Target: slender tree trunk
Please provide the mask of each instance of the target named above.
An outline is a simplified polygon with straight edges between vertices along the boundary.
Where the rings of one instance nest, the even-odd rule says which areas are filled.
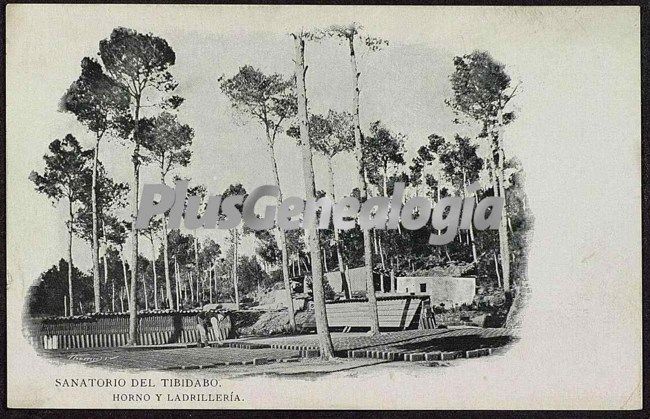
[[[154,242],[153,233],[152,231],[150,238],[152,250],[152,263],[153,279],[154,301],[154,305],[155,309],[159,309],[158,305],[157,280],[156,266],[155,264],[156,258],[155,246]]]
[[[309,248],[311,257],[312,286],[314,301],[317,331],[321,355],[325,360],[334,356],[333,347],[328,325],[323,284],[323,269],[319,246],[319,239],[317,225],[313,223],[307,227],[309,239]],[[311,148],[308,130],[307,107],[305,80],[304,53],[304,39],[298,35],[294,35],[296,54],[295,60],[296,64],[295,72],[297,83],[298,105],[298,113],[300,125],[300,138],[302,154],[302,162],[305,190],[305,198],[309,200],[315,198],[315,187]]]
[[[148,293],[146,283],[146,278],[144,274],[142,274],[142,280],[144,292],[145,308],[145,310],[148,310]]]
[[[68,199],[69,203],[69,221],[68,230],[69,234],[68,249],[68,280],[69,302],[68,306],[69,308],[69,315],[72,316],[74,315],[73,292],[72,282],[73,272],[73,259],[72,252],[73,230],[73,224],[74,218],[72,206],[73,206],[71,199]]]
[[[195,261],[195,276],[197,287],[196,297],[196,301],[200,303],[199,293],[198,288],[199,290],[200,269],[199,264],[199,248],[198,239],[195,235],[194,239],[194,243]]]
[[[115,276],[114,276],[111,281],[112,290],[111,291],[111,304],[112,312],[115,312]]]
[[[173,296],[171,288],[171,281],[169,269],[168,229],[167,224],[167,217],[164,213],[162,216],[163,242],[163,255],[164,263],[165,283],[165,287],[167,303],[169,309],[173,309],[174,305]],[[161,183],[165,185],[165,174],[161,166]]]
[[[178,269],[178,264],[176,260],[176,257],[174,255],[175,282],[176,284],[176,309],[180,311],[180,279]],[[171,308],[173,309],[173,305]]]
[[[367,186],[364,177],[364,165],[359,113],[359,93],[360,93],[358,80],[359,76],[354,47],[354,34],[348,38],[349,42],[351,67],[352,69],[353,94],[353,114],[355,145],[355,154],[359,166],[358,171],[358,184],[360,191],[362,203],[367,197]],[[379,334],[379,323],[377,305],[374,286],[372,263],[372,254],[369,230],[363,229],[364,249],[364,253],[366,284],[366,289],[368,301],[368,308],[371,321],[371,334]]]
[[[212,265],[212,269],[210,272],[210,304],[212,304],[212,289],[217,286],[217,279],[216,262]]]
[[[123,254],[121,255],[121,259],[123,270],[124,284],[125,286],[124,291],[126,295],[127,301],[130,305],[130,296],[129,289],[128,276],[125,259]]]
[[[510,261],[508,240],[506,196],[504,182],[504,166],[503,133],[502,114],[499,110],[499,128],[497,134],[497,149],[498,158],[496,171],[499,195],[504,199],[504,208],[499,227],[499,236],[502,270],[502,280],[504,290],[509,290],[510,286]]]
[[[473,226],[473,222],[470,221],[469,231],[469,235],[471,243],[471,247],[473,259],[475,266],[478,266],[478,259],[476,246],[474,238]],[[467,198],[467,177],[466,172],[467,171],[463,170],[463,192],[464,198]]]
[[[504,290],[508,290],[510,286],[510,263],[509,258],[508,235],[505,213],[501,218],[498,232],[499,232],[500,249],[503,274],[503,282]],[[499,186],[499,195],[505,199],[505,190],[503,186],[503,176],[501,170],[497,170],[497,175]]]
[[[377,233],[375,229],[372,229],[372,234],[373,250],[373,254],[378,254],[378,246]]]
[[[345,297],[348,299],[351,298],[351,288],[350,281],[344,269],[344,262],[340,244],[340,238],[338,230],[334,228],[334,233],[336,250],[337,260],[339,272],[341,273]]]
[[[104,281],[105,286],[108,282],[108,267],[107,258],[106,254],[104,254],[103,259]]]
[[[441,199],[441,189],[439,183],[436,189],[437,200],[436,203],[439,203]],[[448,245],[445,244],[444,247],[445,254],[449,261],[450,262],[451,262],[451,258],[448,251]],[[437,230],[437,235],[439,235],[441,234],[441,230]]]
[[[238,237],[237,230],[236,227],[233,231],[233,261],[232,274],[233,278],[235,299],[236,309],[239,310],[240,308],[239,298],[238,281]]]
[[[140,101],[140,95],[136,97],[133,139],[135,144],[133,156],[134,182],[132,208],[133,219],[131,231],[132,256],[131,257],[131,271],[132,275],[129,308],[129,334],[128,345],[134,345],[138,344],[138,338],[137,291],[137,277],[139,272],[138,265],[138,242],[139,236],[135,221],[137,216],[139,201],[140,155],[139,154],[140,149],[139,138],[139,123]]]
[[[107,257],[106,252],[107,254],[107,249],[102,257],[103,261],[104,280],[104,284],[107,284],[108,282],[108,272]],[[105,242],[104,241],[105,248],[108,249],[108,244]]]
[[[495,270],[497,278],[497,284],[500,288],[502,286],[501,282],[501,278],[500,276],[498,260],[496,254],[497,253],[493,253],[494,262],[495,266]]]
[[[196,301],[194,292],[192,272],[188,272],[188,282],[190,290],[190,299],[193,303],[194,302]]]
[[[346,298],[351,298],[351,291],[349,280],[345,274],[344,269],[344,263],[341,250],[339,235],[338,229],[334,228],[334,232],[335,248],[337,257],[338,269],[341,274],[342,278],[343,286],[342,286]],[[327,158],[332,202],[334,203],[336,199],[335,194],[335,186],[333,170],[332,165],[332,159],[329,155]]]
[[[286,302],[288,310],[290,326],[291,331],[295,331],[296,327],[291,285],[289,276],[288,265],[288,258],[286,233],[282,230],[276,227],[276,240],[281,252],[281,259],[283,279],[286,292]],[[282,200],[282,194],[280,184],[276,158],[274,152],[274,139],[271,138],[268,125],[266,127],[267,140],[272,162],[272,169],[276,184],[280,192],[278,198],[278,206]]]
[[[173,293],[172,295],[171,281],[169,269],[169,258],[168,239],[167,218],[163,214],[162,222],[163,230],[163,255],[164,261],[165,283],[166,295],[169,309],[174,309]]]
[[[93,273],[94,312],[99,313],[101,310],[100,289],[99,256],[98,227],[97,200],[97,184],[99,147],[101,135],[97,134],[94,151],[91,190],[92,222],[92,251]]]
[[[105,249],[103,258],[104,260],[104,283],[106,284],[108,280],[108,261],[107,257],[108,251],[108,242],[106,234],[105,224],[102,219],[102,228],[103,238]],[[114,277],[111,281],[112,286],[111,305],[111,309],[113,313],[115,310],[115,304],[114,300],[115,296],[114,283]]]

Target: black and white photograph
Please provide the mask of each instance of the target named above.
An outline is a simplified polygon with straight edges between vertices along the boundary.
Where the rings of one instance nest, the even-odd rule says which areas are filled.
[[[638,409],[642,408],[641,84],[639,7],[524,7],[271,5],[13,4],[6,6],[7,402],[10,408],[206,409]]]

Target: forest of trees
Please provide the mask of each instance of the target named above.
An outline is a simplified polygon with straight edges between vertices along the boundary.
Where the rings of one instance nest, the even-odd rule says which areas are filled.
[[[292,138],[301,163],[305,198],[328,196],[334,201],[343,198],[335,195],[334,167],[341,156],[350,153],[356,161],[355,188],[347,193],[362,200],[374,196],[391,196],[396,181],[406,183],[405,198],[418,195],[437,201],[446,196],[505,197],[505,210],[499,230],[460,230],[454,242],[443,246],[428,245],[429,234],[437,233],[429,224],[418,230],[331,230],[250,231],[239,226],[230,229],[224,243],[168,228],[167,216],[155,218],[146,230],[136,230],[133,221],[139,204],[140,172],[143,165],[154,168],[162,183],[169,184],[180,179],[180,169],[192,166],[194,130],[177,116],[185,99],[175,94],[178,84],[172,73],[177,55],[164,38],[119,27],[99,43],[98,59],[83,57],[79,76],[62,95],[60,110],[73,114],[94,139],[94,146],[85,150],[71,133],[51,142],[42,167],[29,175],[37,190],[67,212],[67,256],[40,276],[32,291],[29,310],[35,315],[74,315],[92,312],[130,312],[130,344],[137,344],[137,310],[191,308],[203,302],[231,301],[238,303],[247,294],[283,282],[291,327],[295,328],[291,279],[309,272],[312,285],[316,320],[322,355],[333,355],[325,311],[324,272],[359,267],[366,267],[366,295],[374,333],[379,333],[375,293],[384,289],[373,280],[373,272],[413,273],[464,262],[477,277],[507,291],[525,275],[526,235],[532,225],[525,198],[521,164],[503,148],[508,126],[515,118],[510,101],[518,92],[502,64],[480,50],[453,58],[454,71],[449,77],[453,94],[444,100],[456,116],[455,123],[475,128],[476,136],[455,135],[449,139],[434,132],[421,140],[413,158],[407,158],[405,136],[379,120],[362,127],[359,116],[364,106],[360,93],[359,50],[370,52],[389,47],[388,42],[365,34],[362,27],[354,24],[343,27],[335,26],[316,31],[293,33],[295,74],[268,74],[245,62],[236,74],[223,76],[210,94],[224,94],[236,112],[256,123],[267,150],[272,172],[267,175],[280,190],[279,201],[286,186],[280,183],[275,141],[281,136]],[[309,75],[304,51],[316,42],[340,43],[341,54],[348,54],[353,101],[323,114],[311,113],[305,85]],[[120,163],[133,170],[129,183],[117,183],[101,162],[108,142],[111,146],[127,147],[132,157]],[[207,187],[190,182],[186,211],[199,214],[207,206]],[[81,238],[92,255],[92,271],[83,272],[76,268],[72,242]],[[315,184],[313,155],[325,157],[328,183]],[[240,255],[242,237],[253,236],[257,244],[255,255]],[[224,197],[247,193],[244,186],[236,183],[221,193]],[[482,186],[477,190],[467,189],[477,181]],[[349,286],[344,286],[345,298],[350,298]]]

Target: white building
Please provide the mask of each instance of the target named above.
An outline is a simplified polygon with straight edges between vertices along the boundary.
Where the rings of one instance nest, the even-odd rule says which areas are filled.
[[[463,304],[471,304],[476,294],[476,277],[462,277],[435,276],[431,277],[396,277],[397,286],[396,293],[414,294],[418,295],[425,294],[430,296],[432,306],[437,306],[444,302],[446,307]]]

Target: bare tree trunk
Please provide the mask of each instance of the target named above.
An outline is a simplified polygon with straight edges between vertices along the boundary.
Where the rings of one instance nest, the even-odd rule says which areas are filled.
[[[500,288],[502,286],[500,274],[499,269],[498,259],[497,258],[496,253],[493,253],[494,262],[495,266],[495,270],[497,278],[497,284]]]
[[[503,140],[502,136],[503,132],[502,121],[502,114],[499,110],[499,129],[497,133],[497,150],[498,158],[496,171],[499,195],[504,201],[504,208],[499,227],[499,236],[502,271],[502,280],[504,290],[509,290],[510,286],[510,261],[508,240],[506,196],[504,182],[504,159]]]
[[[322,251],[322,255],[323,259],[324,267],[325,272],[329,272],[329,270],[327,264],[327,257],[325,248],[323,248]]]
[[[103,257],[104,261],[104,283],[106,284],[108,281],[108,261],[107,257],[108,251],[108,241],[106,237],[106,233],[105,224],[102,220],[102,227],[103,237],[105,249]],[[114,277],[111,281],[112,286],[111,307],[112,312],[116,311],[115,310],[115,301],[114,303],[115,294],[114,281],[115,283]]]
[[[214,272],[214,268],[213,268],[208,271],[209,277],[209,300],[212,305],[213,302],[213,275],[216,275],[216,272]]]
[[[115,276],[113,276],[111,280],[111,306],[112,312],[115,312]],[[105,263],[107,266],[107,260],[105,255]]]
[[[154,305],[155,309],[158,309],[158,299],[157,286],[158,288],[157,281],[157,276],[155,262],[156,259],[155,248],[153,232],[152,231],[150,238],[152,249],[152,264],[153,278],[154,300]]]
[[[338,229],[334,228],[334,236],[337,259],[338,267],[340,273],[341,273],[343,285],[342,287],[345,293],[345,297],[349,299],[351,296],[351,290],[349,281],[344,271],[344,264],[341,249]],[[336,202],[335,191],[335,185],[332,164],[332,159],[328,155],[327,159],[331,193],[331,198],[333,203]]]
[[[94,151],[92,176],[91,193],[92,219],[92,251],[93,273],[94,312],[101,312],[99,265],[99,253],[98,230],[97,197],[98,156],[99,150],[99,146],[101,135],[97,134]]]
[[[506,223],[505,214],[501,218],[499,229],[499,236],[501,260],[503,275],[503,284],[504,290],[508,290],[510,286],[510,267],[509,258],[508,237],[508,233]],[[500,170],[497,170],[497,175],[499,186],[499,195],[505,199],[505,190],[502,185],[503,181],[503,177]]]
[[[195,235],[194,240],[195,262],[195,276],[197,287],[196,297],[196,301],[200,303],[199,292],[198,290],[199,286],[200,271],[199,262],[199,250],[198,239]]]
[[[196,302],[198,303],[202,303],[203,301],[202,302],[203,299],[199,293],[200,292],[201,278],[199,274],[197,274],[196,279]]]
[[[286,292],[287,305],[289,317],[290,327],[291,331],[295,331],[296,327],[291,285],[289,276],[288,265],[288,258],[286,233],[277,227],[276,240],[281,252],[281,259],[283,279]],[[278,205],[282,200],[282,196],[276,159],[274,152],[274,144],[267,125],[267,139],[272,162],[273,175],[277,186],[280,192],[278,198]]]
[[[239,298],[238,283],[238,236],[236,228],[232,230],[233,232],[233,264],[232,271],[234,287],[235,299],[236,309],[239,310],[240,308]]]
[[[170,273],[169,270],[169,251],[168,238],[167,219],[164,215],[162,219],[163,233],[163,256],[164,262],[165,284],[166,296],[169,308],[173,309],[174,305],[173,294],[172,294]]]
[[[178,269],[178,264],[176,260],[176,257],[174,255],[175,283],[176,281],[176,309],[180,311],[180,279]],[[173,309],[173,306],[169,308]]]
[[[73,291],[72,283],[73,269],[72,244],[73,238],[73,223],[74,219],[72,206],[72,202],[69,198],[69,224],[68,229],[69,233],[68,250],[68,280],[69,302],[68,306],[69,308],[69,315],[74,316]]]
[[[128,281],[126,263],[124,257],[122,253],[121,258],[121,259],[123,270],[124,283],[125,287],[124,290],[126,294],[127,301],[130,305],[130,300],[129,285]]]
[[[361,196],[361,201],[365,201],[367,197],[367,186],[364,177],[364,169],[363,152],[360,127],[359,108],[359,85],[358,80],[359,76],[354,47],[354,35],[350,35],[349,40],[350,58],[352,70],[353,93],[353,113],[355,144],[355,153],[358,165],[358,184]],[[377,305],[374,286],[372,263],[372,254],[369,230],[363,229],[366,286],[369,314],[371,321],[371,334],[379,334],[379,323]]]
[[[103,261],[103,266],[104,280],[104,284],[107,284],[108,282],[108,272],[107,257],[105,253],[101,258]]]
[[[378,254],[378,248],[377,233],[375,229],[372,230],[373,248],[373,254]]]
[[[148,310],[148,293],[146,283],[146,278],[143,272],[142,277],[142,279],[144,291],[145,306],[145,310]]]
[[[188,272],[188,283],[190,290],[190,301],[194,302],[196,301],[195,296],[193,285],[193,281],[192,272]]]
[[[295,72],[297,83],[298,105],[298,113],[300,125],[300,139],[302,154],[302,162],[305,190],[305,198],[309,200],[315,198],[315,188],[311,146],[308,131],[307,106],[305,82],[304,51],[304,39],[299,35],[294,34],[296,54],[295,60],[296,64]],[[309,248],[311,256],[312,287],[314,300],[316,323],[321,355],[325,360],[334,356],[333,346],[328,325],[323,284],[323,269],[319,246],[319,237],[315,222],[305,228],[307,228],[309,239]]]
[[[129,332],[128,345],[134,345],[138,344],[138,338],[137,291],[137,277],[139,273],[138,264],[138,245],[139,235],[135,222],[137,215],[139,200],[139,179],[140,175],[139,136],[139,124],[140,96],[136,98],[133,139],[135,144],[133,156],[134,178],[134,182],[132,208],[133,219],[131,231],[131,243],[132,247],[131,264],[131,271],[132,275],[129,308]]]
[[[478,259],[476,246],[474,238],[473,223],[470,219],[469,228],[469,238],[470,236],[472,254],[475,266],[478,266]],[[466,172],[467,171],[463,170],[463,194],[466,199],[467,197],[467,182],[468,184],[467,177]]]

